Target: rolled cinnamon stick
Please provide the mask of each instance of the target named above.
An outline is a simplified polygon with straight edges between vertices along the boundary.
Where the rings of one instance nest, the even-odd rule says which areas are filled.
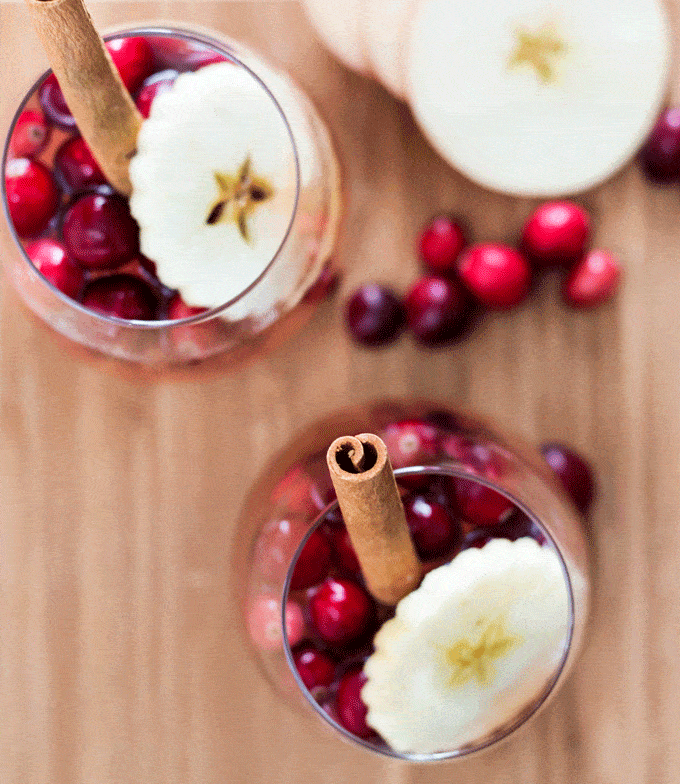
[[[373,434],[361,434],[354,437],[349,436],[336,439],[327,450],[327,463],[343,517],[369,591],[381,603],[393,605],[418,586],[421,578],[421,567],[411,539],[404,512],[385,444],[379,437]]]
[[[123,194],[129,195],[132,189],[128,172],[129,161],[135,151],[137,135],[142,122],[142,118],[121,79],[101,38],[97,32],[82,0],[26,0],[34,27],[41,41],[68,105],[82,135],[110,183]]]

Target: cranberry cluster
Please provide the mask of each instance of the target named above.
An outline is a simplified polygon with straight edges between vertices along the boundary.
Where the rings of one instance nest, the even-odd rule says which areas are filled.
[[[364,284],[349,298],[345,313],[347,326],[357,342],[371,346],[385,345],[396,339],[406,326],[419,342],[434,347],[460,338],[474,322],[474,315],[484,308],[505,310],[519,305],[529,294],[533,273],[549,267],[568,267],[569,271],[563,283],[562,293],[565,303],[578,308],[590,308],[602,303],[616,291],[621,274],[620,264],[612,254],[603,250],[587,250],[591,220],[584,209],[573,202],[562,201],[545,203],[534,211],[524,226],[518,249],[503,244],[481,243],[468,246],[464,230],[455,219],[447,215],[437,216],[424,228],[419,237],[418,253],[429,274],[417,281],[402,300],[388,287],[374,283]]]
[[[8,146],[8,160],[5,171],[5,184],[9,214],[17,234],[24,240],[26,253],[38,271],[61,292],[96,312],[124,319],[148,320],[185,318],[205,310],[187,306],[176,291],[166,288],[157,277],[154,263],[139,252],[139,228],[129,210],[127,200],[113,190],[82,137],[64,99],[56,77],[52,74],[43,81],[16,121]],[[110,40],[106,45],[125,86],[132,95],[141,114],[147,118],[154,97],[170,87],[180,71],[194,69],[226,59],[209,48],[175,38],[130,36]]]

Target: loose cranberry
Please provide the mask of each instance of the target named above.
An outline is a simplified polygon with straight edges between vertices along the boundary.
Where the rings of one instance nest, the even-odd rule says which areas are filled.
[[[361,698],[361,690],[368,680],[361,669],[354,668],[345,673],[339,684],[336,699],[337,712],[340,724],[351,733],[361,738],[368,738],[375,734],[373,729],[366,724],[367,707]]]
[[[580,206],[570,201],[557,201],[543,204],[532,213],[524,226],[521,243],[524,250],[533,261],[543,266],[563,265],[575,262],[584,252],[589,233],[590,223],[589,214]]]
[[[531,280],[531,271],[526,259],[517,251],[511,247],[499,244],[479,244],[466,249],[458,260],[458,271],[460,277],[473,296],[483,304],[491,308],[506,309],[517,305],[525,299],[529,292]]]
[[[138,227],[131,215],[126,201],[122,197],[88,194],[77,200],[66,213],[63,224],[63,236],[66,246],[73,258],[87,268],[96,269],[120,266],[133,258],[138,253]]]
[[[504,521],[515,508],[511,501],[498,492],[474,480],[457,478],[455,482],[456,497],[459,509],[465,518],[475,525],[480,526],[494,526]]]
[[[593,308],[603,303],[613,296],[619,285],[622,272],[619,260],[612,254],[603,250],[590,250],[573,268],[563,284],[562,293],[564,301],[572,307],[583,309]]]
[[[78,136],[67,140],[61,145],[56,154],[54,163],[55,171],[66,187],[73,191],[81,191],[89,189],[97,185],[105,185],[107,180],[84,139]]]
[[[360,565],[355,551],[346,528],[337,526],[329,536],[335,555],[335,559],[339,568],[349,573],[357,575],[361,573]]]
[[[358,584],[346,579],[329,577],[311,597],[309,607],[312,620],[319,634],[326,642],[337,645],[348,643],[361,635],[367,628],[372,616],[372,603],[365,591]]]
[[[541,450],[546,461],[559,477],[565,489],[572,499],[577,508],[584,514],[588,511],[593,501],[595,494],[595,482],[593,472],[587,461],[565,445],[558,442],[552,442],[542,445]]]
[[[440,277],[432,276],[419,279],[406,296],[405,301],[408,327],[420,343],[433,346],[443,344],[460,336],[466,326],[470,303],[467,294],[457,282]]]
[[[391,462],[394,468],[399,468],[421,464],[431,464],[437,456],[439,445],[439,432],[437,428],[424,420],[403,420],[398,422],[389,424],[382,432],[381,436],[386,445]]]
[[[309,646],[306,646],[293,654],[294,663],[300,677],[307,689],[311,691],[320,687],[329,687],[332,683],[335,677],[335,662],[327,655]]]
[[[440,215],[433,218],[431,222],[422,230],[418,242],[418,249],[420,257],[428,269],[436,274],[446,274],[454,271],[456,260],[467,243],[462,227],[449,215]]]
[[[658,182],[670,182],[680,180],[680,108],[668,108],[661,114],[640,152],[640,163],[645,174],[651,179]]]
[[[421,558],[428,559],[448,555],[461,538],[461,527],[456,519],[446,506],[431,500],[419,493],[406,498],[404,502],[404,508],[409,529],[416,549]]]
[[[95,279],[86,286],[82,299],[82,304],[86,307],[103,315],[126,319],[142,320],[146,321],[155,319],[158,307],[158,302],[151,287],[139,278],[129,274],[116,274]]]
[[[135,93],[144,81],[151,73],[153,69],[153,52],[150,45],[144,37],[133,37],[114,38],[107,42],[106,46],[128,92]]]
[[[51,74],[43,82],[39,89],[38,96],[40,104],[47,118],[55,125],[66,130],[74,130],[76,127],[76,122],[67,105],[60,87],[55,75]]]
[[[5,182],[9,213],[17,234],[22,237],[35,236],[43,231],[56,211],[59,203],[59,191],[47,167],[38,161],[27,158],[18,158],[8,162],[5,171]]]
[[[35,241],[26,247],[26,253],[38,271],[54,286],[63,293],[75,300],[80,294],[85,282],[85,271],[69,257],[63,244],[53,239],[44,238]]]
[[[320,582],[327,576],[331,562],[331,549],[329,543],[319,529],[315,529],[310,535],[297,560],[291,581],[291,590],[297,590],[306,589]]]
[[[34,157],[44,149],[50,136],[50,128],[46,121],[43,113],[37,110],[27,109],[20,114],[14,127],[9,144],[9,155],[14,158],[23,157]]]
[[[372,346],[386,345],[396,339],[403,329],[405,322],[405,314],[403,306],[398,297],[388,288],[375,283],[367,283],[356,290],[348,300],[345,312],[345,318],[347,326],[355,340],[365,345]]]
[[[152,103],[158,95],[169,90],[178,76],[178,72],[174,70],[168,69],[163,71],[156,73],[146,79],[143,83],[136,99],[136,105],[141,114],[144,118],[148,118]]]

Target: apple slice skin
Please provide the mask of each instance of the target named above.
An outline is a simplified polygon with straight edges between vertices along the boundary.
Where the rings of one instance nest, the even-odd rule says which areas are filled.
[[[490,189],[519,196],[549,198],[583,192],[611,176],[634,155],[653,125],[666,92],[670,63],[670,37],[666,17],[658,0],[619,0],[614,14],[609,0],[562,0],[548,4],[539,0],[488,0],[476,4],[463,0],[419,0],[410,28],[407,55],[408,98],[415,116],[426,136],[443,157],[474,181]],[[520,32],[557,39],[559,52],[546,57],[551,71],[547,80],[520,55],[520,62],[510,65],[518,52]]]

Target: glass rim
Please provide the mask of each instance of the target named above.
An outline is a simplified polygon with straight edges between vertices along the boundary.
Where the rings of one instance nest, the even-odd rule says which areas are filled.
[[[125,319],[100,313],[91,309],[60,291],[35,266],[29,257],[10,217],[6,188],[6,179],[3,175],[0,186],[0,194],[4,216],[17,248],[32,271],[36,273],[51,292],[69,306],[89,317],[117,326],[151,331],[178,326],[197,324],[211,320],[220,315],[241,300],[257,287],[278,260],[289,239],[299,208],[301,180],[299,151],[288,119],[279,102],[261,77],[229,49],[232,44],[238,48],[238,42],[233,42],[225,36],[224,41],[214,37],[212,33],[188,27],[174,28],[169,25],[152,26],[141,24],[137,27],[122,27],[101,36],[106,41],[121,36],[135,34],[169,38],[178,35],[195,40],[222,55],[226,55],[234,64],[244,69],[265,91],[283,120],[292,147],[295,172],[295,194],[290,219],[281,242],[269,262],[256,278],[244,289],[225,303],[197,314],[178,319],[163,319],[151,320]],[[30,99],[45,79],[54,73],[49,68],[37,78],[21,101],[10,123],[2,154],[3,173],[9,161],[9,143],[19,117]],[[83,197],[91,192],[82,192]]]
[[[525,514],[539,528],[558,557],[568,593],[568,616],[567,633],[560,662],[538,698],[525,709],[519,712],[516,718],[483,738],[480,743],[463,746],[456,750],[431,753],[404,753],[390,748],[387,744],[380,746],[354,735],[331,717],[314,698],[303,682],[294,663],[292,650],[288,637],[286,621],[286,609],[294,567],[307,541],[320,524],[327,513],[338,506],[337,499],[329,503],[315,518],[296,550],[285,577],[281,602],[281,623],[283,646],[286,661],[301,692],[314,710],[330,727],[336,730],[348,741],[383,756],[408,762],[433,763],[466,757],[489,748],[507,739],[541,709],[553,693],[564,672],[571,651],[575,633],[576,617],[575,594],[566,561],[554,538],[530,508],[514,495],[493,482],[461,467],[450,465],[434,465],[430,466],[411,466],[394,470],[395,477],[422,474],[434,474],[475,481],[503,495]]]

